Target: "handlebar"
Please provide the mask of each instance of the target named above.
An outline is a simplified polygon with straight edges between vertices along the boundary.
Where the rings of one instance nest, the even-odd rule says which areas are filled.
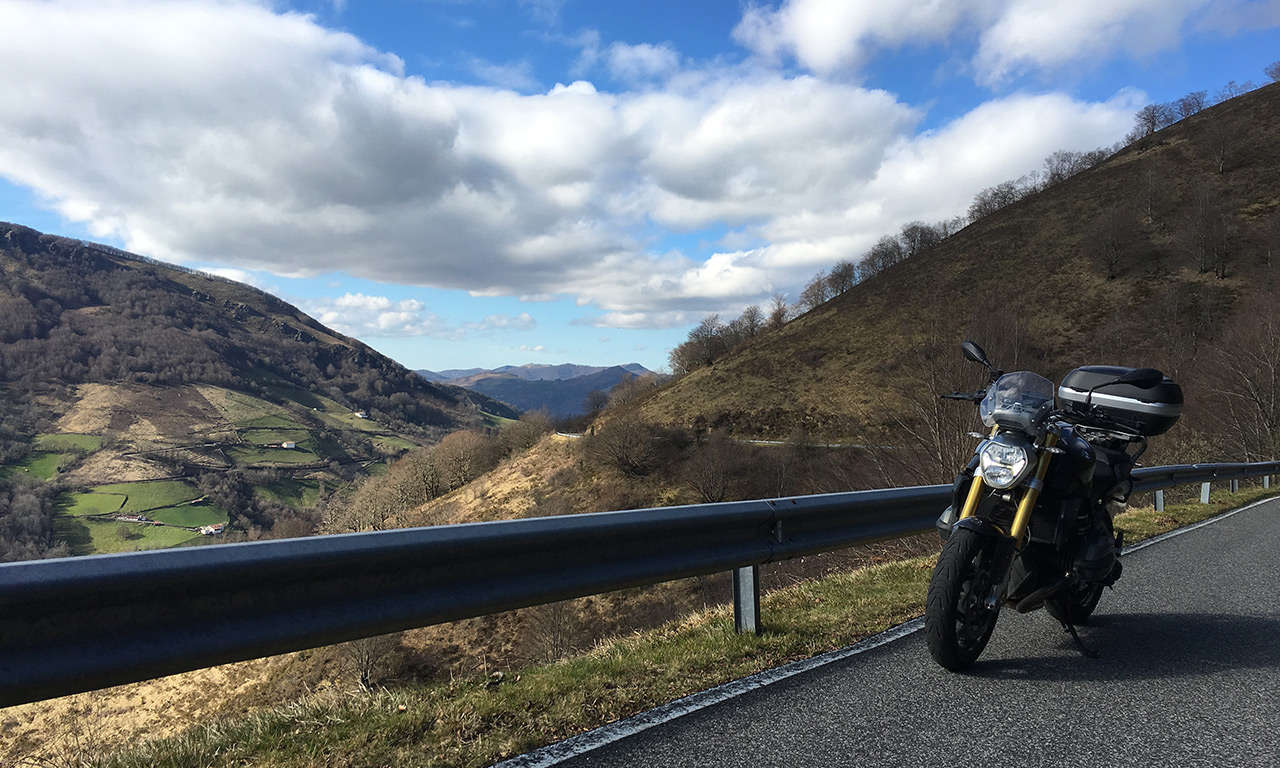
[[[980,392],[967,393],[955,392],[948,394],[938,395],[942,399],[946,399],[966,401],[977,403],[981,402],[986,397],[986,391]]]

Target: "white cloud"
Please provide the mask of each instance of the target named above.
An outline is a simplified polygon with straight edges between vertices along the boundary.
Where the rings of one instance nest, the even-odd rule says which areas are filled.
[[[881,0],[788,0],[777,10],[753,5],[748,7],[733,34],[737,40],[758,53],[774,59],[790,54],[811,71],[824,72],[855,68],[863,64],[877,48],[897,46],[907,42],[942,40],[972,6],[989,4],[948,0],[911,0],[896,2]]]
[[[67,216],[152,257],[304,276],[339,270],[374,280],[541,299],[570,295],[595,316],[582,322],[607,327],[675,327],[711,311],[730,312],[796,283],[841,258],[857,257],[880,236],[915,218],[944,218],[963,211],[976,190],[1031,169],[1055,149],[1109,145],[1127,129],[1136,103],[1126,97],[1103,104],[1014,94],[925,135],[915,134],[923,113],[888,93],[816,76],[792,76],[748,64],[737,68],[672,69],[678,58],[670,46],[601,47],[598,35],[581,37],[582,49],[616,55],[635,71],[666,78],[662,89],[606,94],[583,80],[530,96],[491,87],[451,86],[403,76],[400,61],[302,15],[274,13],[264,4],[231,0],[69,0],[59,3],[0,0],[2,26],[23,31],[0,46],[7,98],[0,101],[0,175],[35,190]],[[526,314],[454,327],[416,303],[352,294],[309,304],[325,321],[357,335],[463,335],[534,327]],[[954,22],[927,16],[927,3],[868,11],[857,40],[889,41],[933,33]],[[729,231],[721,252],[699,261],[679,252],[651,253],[651,237],[710,226]],[[813,60],[844,61],[862,54],[833,40]],[[808,29],[809,5],[792,3],[797,19],[785,29]],[[849,23],[846,8],[830,24]]]
[[[537,327],[537,321],[527,312],[515,316],[500,314],[490,315],[478,322],[468,322],[455,326],[426,308],[422,302],[415,299],[394,300],[383,296],[368,296],[361,293],[348,293],[338,297],[297,300],[298,305],[321,322],[343,333],[360,338],[377,338],[426,336],[443,339],[458,340],[499,331],[527,331]]]
[[[531,345],[520,345],[518,349],[526,352],[545,353],[548,348],[544,345],[529,346]]]
[[[648,44],[630,45],[614,42],[607,51],[607,59],[609,68],[614,77],[624,81],[639,82],[655,78],[662,78],[674,73],[679,68],[680,60],[678,52],[668,43],[657,45]]]
[[[1244,28],[1259,29],[1280,25],[1280,4],[1240,0],[946,0],[785,0],[778,8],[750,5],[733,33],[736,40],[765,59],[776,61],[789,57],[816,73],[857,72],[876,53],[912,45],[946,45],[956,51],[976,40],[970,71],[981,84],[998,86],[1021,74],[1053,72],[1069,67],[1094,67],[1114,58],[1143,58],[1178,47],[1187,26],[1233,33]]]
[[[1140,58],[1176,47],[1181,41],[1181,27],[1191,13],[1209,4],[1209,0],[1077,0],[1067,3],[1038,0],[1012,0],[995,23],[983,32],[974,62],[980,81],[989,84],[998,84],[1027,71],[1057,69],[1076,63],[1093,65],[1118,55]]]

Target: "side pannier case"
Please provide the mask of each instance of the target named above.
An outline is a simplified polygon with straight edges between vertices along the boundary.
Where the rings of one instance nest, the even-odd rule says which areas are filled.
[[[1140,435],[1148,437],[1163,434],[1175,424],[1183,410],[1183,394],[1179,385],[1166,376],[1160,384],[1147,390],[1125,384],[1104,385],[1089,394],[1090,389],[1124,374],[1133,369],[1119,366],[1083,366],[1072,371],[1063,380],[1058,392],[1061,408],[1088,423],[1092,405],[1104,415],[1131,427]]]

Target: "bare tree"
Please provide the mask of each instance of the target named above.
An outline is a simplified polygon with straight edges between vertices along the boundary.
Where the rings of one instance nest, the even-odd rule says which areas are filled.
[[[825,271],[820,271],[806,286],[800,294],[799,304],[803,311],[811,311],[831,299],[831,293],[829,288]]]
[[[1268,65],[1264,68],[1264,72],[1273,82],[1280,81],[1280,61],[1276,61]]]
[[[993,187],[987,188],[979,192],[970,206],[968,212],[969,222],[975,222],[1019,200],[1018,187],[1017,181],[1005,181]]]
[[[460,431],[449,434],[433,449],[432,454],[447,489],[452,490],[467,484],[492,468],[497,459],[496,445],[482,434],[472,431]]]
[[[765,323],[765,317],[764,313],[758,305],[750,305],[743,310],[738,320],[744,334],[748,338],[753,338],[757,336],[763,328]]]
[[[598,461],[607,466],[612,466],[626,476],[641,477],[648,475],[657,467],[660,457],[654,429],[634,416],[612,420],[585,441],[585,450]]]
[[[1231,80],[1218,91],[1217,98],[1217,103],[1221,103],[1245,94],[1257,88],[1251,81],[1246,81],[1241,83]]]
[[[547,411],[540,409],[526,412],[517,421],[504,424],[497,437],[503,454],[516,454],[525,452],[540,440],[543,436],[554,429],[551,418]],[[592,393],[588,393],[587,400],[590,402]],[[605,403],[609,396],[604,395]]]
[[[1225,422],[1231,437],[1244,452],[1246,461],[1273,459],[1280,453],[1280,312],[1268,297],[1255,300],[1238,312],[1236,324],[1225,336],[1222,344],[1215,347],[1212,388],[1225,409]]]
[[[593,390],[587,394],[584,400],[584,407],[588,413],[593,414],[598,412],[604,408],[609,402],[609,397],[608,393],[602,390]]]
[[[787,301],[785,294],[779,293],[774,293],[770,300],[768,316],[766,322],[766,327],[771,330],[776,330],[782,327],[790,318],[790,307]]]
[[[901,230],[899,239],[903,249],[905,258],[913,257],[921,252],[938,244],[943,238],[938,228],[920,221],[915,221],[904,225]]]
[[[400,633],[391,634],[359,639],[341,644],[337,646],[341,663],[348,672],[354,675],[362,688],[370,689],[388,672],[393,652],[400,644]]]
[[[1117,276],[1120,265],[1129,254],[1137,242],[1137,231],[1132,213],[1126,208],[1119,206],[1110,206],[1091,222],[1086,231],[1085,240],[1085,250],[1102,264],[1108,280],[1112,280]]]
[[[1189,93],[1178,100],[1175,104],[1178,119],[1183,119],[1202,111],[1207,105],[1207,92],[1202,90]]]
[[[973,443],[964,436],[976,426],[976,409],[969,403],[940,399],[939,394],[960,389],[972,389],[982,370],[965,360],[959,348],[961,336],[955,329],[955,322],[936,311],[924,319],[924,333],[904,358],[896,380],[905,407],[891,406],[887,409],[894,427],[879,439],[886,442],[879,447],[881,465],[897,467],[899,473],[885,478],[895,484],[942,482],[950,481],[966,462],[973,449]]]
[[[904,260],[907,255],[902,243],[896,236],[887,235],[881,237],[864,258],[861,265],[864,273],[869,276],[877,275],[894,265]]]
[[[702,503],[715,503],[723,501],[730,495],[732,484],[740,469],[741,460],[739,447],[724,430],[716,430],[699,446],[695,449],[685,466],[685,480],[698,496]]]
[[[1173,108],[1168,104],[1148,104],[1140,109],[1135,116],[1135,126],[1126,137],[1126,141],[1130,143],[1144,139],[1175,122],[1176,114]]]
[[[830,290],[833,295],[839,295],[853,288],[859,280],[858,268],[856,264],[849,260],[841,260],[833,266],[827,279]]]
[[[1221,194],[1213,187],[1201,184],[1192,194],[1184,206],[1180,217],[1179,238],[1183,248],[1191,255],[1200,272],[1207,272],[1216,267],[1217,247],[1219,232],[1227,215],[1227,205]]]
[[[1045,186],[1050,186],[1060,183],[1082,171],[1088,167],[1085,153],[1066,150],[1057,150],[1044,160],[1045,173],[1044,180]]]

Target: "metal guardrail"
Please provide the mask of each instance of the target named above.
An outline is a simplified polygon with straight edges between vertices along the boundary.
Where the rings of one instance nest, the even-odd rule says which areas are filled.
[[[930,486],[518,520],[0,564],[0,708],[205,667],[626,588],[737,569],[929,531],[950,497],[950,485]],[[1280,473],[1280,461],[1265,464],[1162,467],[1134,471],[1135,483],[1142,491],[1205,480]]]

